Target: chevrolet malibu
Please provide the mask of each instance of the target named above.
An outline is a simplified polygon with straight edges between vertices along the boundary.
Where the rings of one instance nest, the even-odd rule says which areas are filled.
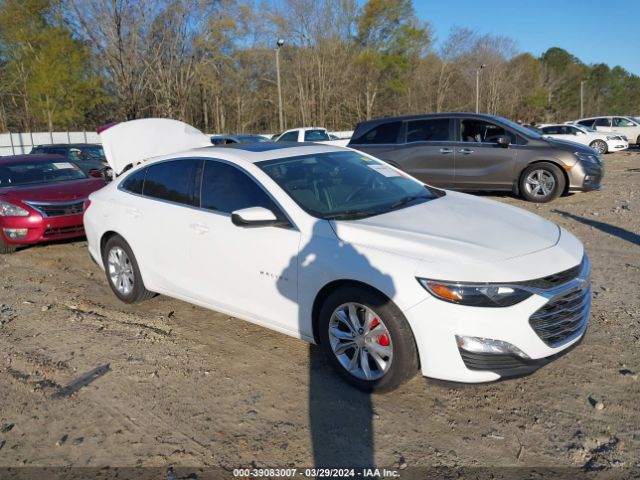
[[[105,185],[102,179],[90,178],[74,163],[67,161],[64,157],[53,155],[19,155],[0,158],[0,253],[5,254],[13,252],[19,246],[55,240],[68,239],[85,235],[82,220],[83,205],[89,194]]]
[[[569,232],[529,212],[486,199],[434,188],[375,158],[350,149],[328,145],[267,143],[212,147],[208,137],[180,122],[162,119],[145,119],[119,124],[101,133],[108,161],[120,178],[92,195],[84,217],[90,255],[103,268],[112,291],[123,302],[134,303],[161,293],[319,344],[336,370],[352,384],[365,391],[390,391],[420,372],[426,377],[460,382],[486,382],[533,372],[579,342],[587,327],[591,302],[588,258],[581,243]]]

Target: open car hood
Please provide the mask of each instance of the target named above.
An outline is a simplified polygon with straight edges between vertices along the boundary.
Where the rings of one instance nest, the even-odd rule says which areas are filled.
[[[179,152],[195,148],[211,146],[210,138],[197,129],[183,122],[176,120],[157,118],[141,119],[119,123],[101,132],[100,134],[106,159],[109,165],[117,175],[121,174],[128,165],[133,165],[150,158]]]

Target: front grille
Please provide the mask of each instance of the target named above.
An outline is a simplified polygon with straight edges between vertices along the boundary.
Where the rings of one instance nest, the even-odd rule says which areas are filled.
[[[561,272],[550,275],[542,278],[521,282],[515,282],[516,284],[540,289],[552,289],[562,285],[578,277],[584,267],[585,259],[583,258],[582,262],[574,267]]]
[[[591,290],[589,286],[584,288],[579,287],[560,294],[553,298],[530,316],[529,322],[536,333],[547,345],[553,347],[577,337],[585,328],[588,320],[591,302]]]
[[[81,236],[85,233],[83,225],[73,225],[69,226],[55,228],[50,228],[45,231],[43,235],[46,238],[73,235]]]
[[[51,202],[46,203],[28,202],[29,205],[47,217],[55,217],[80,214],[83,212],[84,199],[75,201],[55,203]]]

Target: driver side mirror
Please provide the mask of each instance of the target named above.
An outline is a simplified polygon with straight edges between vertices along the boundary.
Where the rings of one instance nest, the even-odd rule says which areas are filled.
[[[499,146],[503,148],[507,148],[510,144],[511,142],[509,137],[505,135],[502,135],[496,138],[496,142]]]
[[[262,207],[251,207],[234,211],[231,215],[231,220],[234,225],[241,227],[253,227],[276,226],[283,226],[288,225],[288,223],[278,219],[272,210]]]

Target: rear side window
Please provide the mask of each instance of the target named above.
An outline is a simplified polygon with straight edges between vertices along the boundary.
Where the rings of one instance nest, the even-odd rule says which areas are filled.
[[[378,125],[370,129],[356,139],[353,139],[351,143],[356,144],[392,144],[397,143],[398,136],[403,122],[398,121],[396,122],[391,122]]]
[[[228,213],[241,209],[258,206],[270,209],[277,214],[278,210],[269,196],[257,185],[255,181],[246,174],[235,167],[225,163],[214,161],[206,161],[203,174],[201,196],[201,207],[211,210]]]
[[[594,124],[595,120],[593,119],[587,119],[589,120],[584,120],[577,122],[580,125],[588,127],[592,127]]]
[[[194,206],[198,204],[198,187],[203,160],[181,159],[153,164],[147,168],[147,172],[144,180],[143,195],[149,197]]]
[[[446,118],[440,118],[436,119],[429,119],[412,121],[408,122],[407,135],[407,142],[432,141],[451,141],[452,139],[450,133],[450,121]]]
[[[140,195],[142,195],[145,176],[147,170],[146,168],[137,171],[128,176],[125,180],[121,183],[120,188],[128,192]]]
[[[611,125],[609,118],[599,118],[595,120],[594,126],[599,127],[610,127]]]

